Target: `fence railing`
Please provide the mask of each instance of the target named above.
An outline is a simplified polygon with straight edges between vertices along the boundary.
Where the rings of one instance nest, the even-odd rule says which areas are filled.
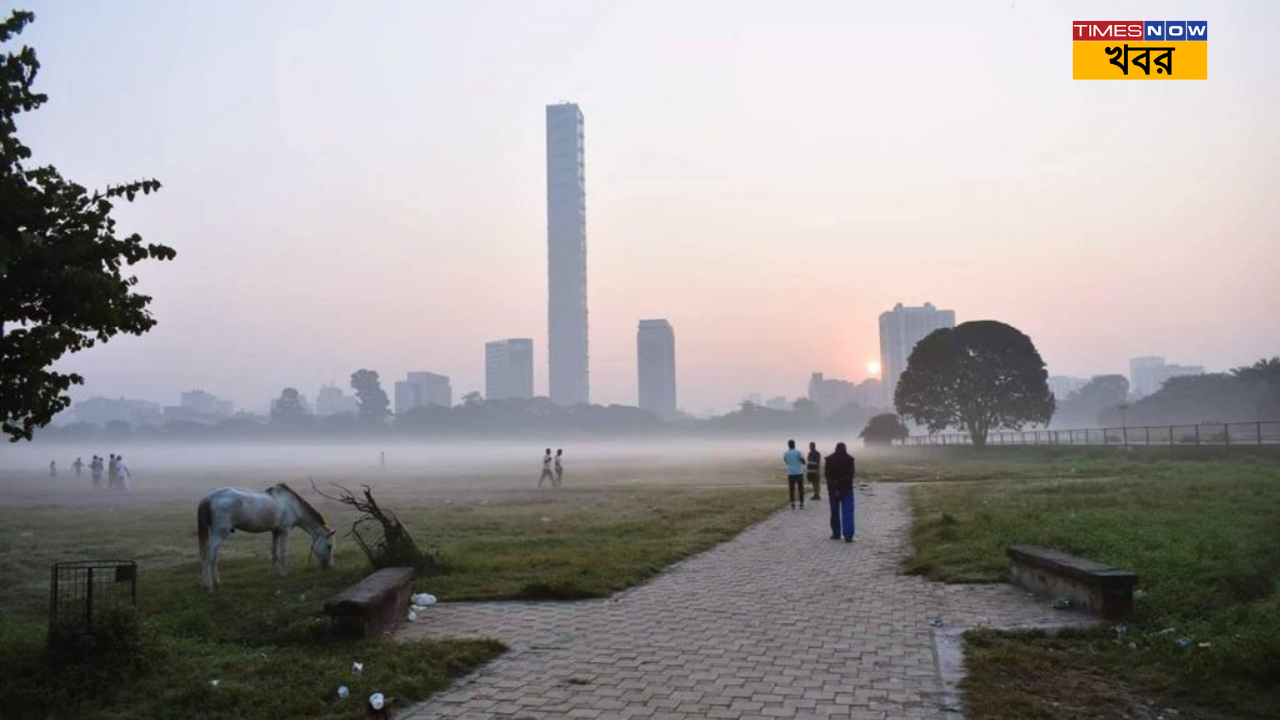
[[[987,445],[1070,446],[1223,446],[1245,446],[1280,445],[1280,420],[1269,421],[1214,422],[1168,425],[1070,429],[1038,429],[1018,431],[993,431],[988,433]],[[911,436],[902,441],[902,445],[972,445],[969,433],[950,432]]]

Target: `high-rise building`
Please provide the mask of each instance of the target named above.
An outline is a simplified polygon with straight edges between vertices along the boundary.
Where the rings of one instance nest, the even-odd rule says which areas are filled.
[[[429,372],[409,372],[405,381],[396,382],[394,388],[395,414],[401,414],[412,408],[422,406],[437,406],[447,408],[452,406],[452,392],[449,377]]]
[[[316,414],[321,417],[325,417],[343,414],[357,414],[359,409],[358,401],[355,396],[346,394],[341,388],[333,385],[324,385],[320,389],[315,400]]]
[[[955,327],[955,313],[951,310],[940,310],[927,301],[922,307],[906,307],[900,302],[890,311],[881,314],[879,320],[882,376],[885,405],[892,406],[899,378],[906,368],[911,353],[917,343],[935,330]]]
[[[1204,368],[1200,366],[1185,366],[1174,364],[1167,364],[1162,356],[1147,356],[1130,359],[1130,372],[1131,392],[1137,397],[1143,397],[1157,392],[1167,380],[1175,377],[1204,374]]]
[[[817,404],[821,411],[828,414],[832,413],[855,401],[856,385],[848,381],[832,378],[826,378],[823,372],[813,372],[808,387],[808,399]]]
[[[490,400],[511,398],[526,399],[533,397],[533,339],[512,338],[485,343],[485,397]]]
[[[549,388],[551,399],[562,406],[589,403],[588,335],[585,193],[583,115],[575,103],[564,103],[546,106],[549,331],[548,336]]]
[[[637,333],[638,407],[668,421],[677,415],[676,389],[675,342],[672,326],[665,318],[639,321]]]

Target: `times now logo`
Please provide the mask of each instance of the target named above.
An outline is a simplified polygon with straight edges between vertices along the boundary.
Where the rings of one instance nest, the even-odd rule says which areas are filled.
[[[1207,41],[1207,21],[1073,21],[1072,26],[1072,40],[1077,41],[1143,40],[1152,41]]]

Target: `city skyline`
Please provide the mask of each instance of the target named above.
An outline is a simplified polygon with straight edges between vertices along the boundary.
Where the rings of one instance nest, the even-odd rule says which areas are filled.
[[[800,396],[813,369],[856,382],[877,354],[875,316],[887,307],[930,300],[972,319],[999,319],[1031,336],[1055,376],[1125,373],[1127,358],[1153,354],[1218,371],[1270,356],[1280,328],[1280,299],[1267,291],[1279,211],[1267,202],[1276,100],[1262,68],[1266,33],[1280,25],[1278,7],[1227,3],[1209,17],[1219,35],[1240,38],[1214,50],[1214,79],[1194,85],[1074,83],[1053,67],[1071,62],[1064,29],[1074,15],[1105,6],[852,7],[818,2],[786,18],[763,5],[707,3],[672,28],[653,8],[566,6],[554,21],[529,7],[385,5],[356,35],[338,4],[284,3],[256,8],[32,3],[39,19],[22,38],[39,50],[45,107],[21,120],[34,157],[93,187],[154,175],[164,191],[119,211],[121,228],[176,247],[178,260],[138,271],[159,323],[146,337],[119,337],[58,364],[88,379],[73,395],[171,398],[196,386],[254,409],[285,387],[314,388],[367,366],[389,381],[425,361],[451,377],[459,394],[484,388],[478,348],[490,338],[522,335],[546,349],[545,106],[567,97],[591,116],[591,401],[635,403],[634,318],[665,317],[681,329],[681,404],[695,412],[730,409],[747,391]],[[984,69],[962,92],[935,71],[943,65]],[[876,62],[906,41],[924,49],[896,67]],[[1138,3],[1131,10],[1166,17],[1192,4]],[[982,45],[953,47],[943,40],[981,31]],[[1036,51],[1043,63],[992,63]],[[951,109],[945,126],[929,120],[940,103]],[[340,43],[354,50],[340,63],[329,50]],[[535,394],[547,395],[545,374],[538,369]]]

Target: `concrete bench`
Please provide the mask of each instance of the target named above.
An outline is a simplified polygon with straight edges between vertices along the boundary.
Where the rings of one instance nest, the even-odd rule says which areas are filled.
[[[406,567],[397,567],[378,570],[326,602],[324,608],[331,621],[333,632],[339,636],[353,638],[373,637],[391,629],[406,616],[410,594],[410,583],[414,575],[414,569]]]
[[[1129,571],[1115,568],[1089,560],[1034,546],[1012,546],[1006,551],[1012,561],[1011,583],[1042,596],[1068,598],[1073,605],[1082,607],[1107,619],[1126,619],[1133,613],[1133,591],[1138,575]]]

